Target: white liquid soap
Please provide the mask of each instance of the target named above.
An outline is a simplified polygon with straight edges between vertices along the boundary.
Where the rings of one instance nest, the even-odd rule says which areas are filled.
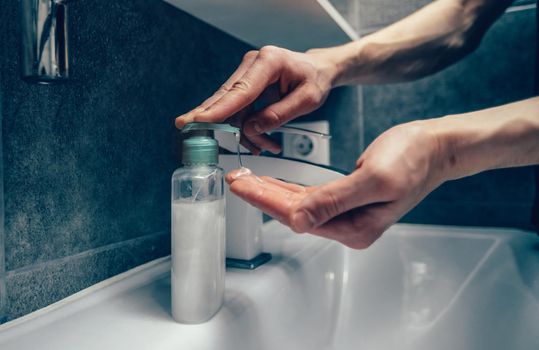
[[[211,201],[199,201],[193,202],[178,200],[172,202],[172,271],[171,275],[172,295],[172,315],[176,321],[184,323],[199,323],[207,321],[217,312],[223,303],[225,271],[225,203],[223,198]]]

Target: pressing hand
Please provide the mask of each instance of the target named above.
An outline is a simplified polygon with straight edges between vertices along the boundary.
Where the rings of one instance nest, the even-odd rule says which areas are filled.
[[[231,124],[242,128],[241,144],[257,155],[263,148],[275,153],[280,153],[280,146],[271,140],[265,133],[297,117],[311,112],[319,107],[325,100],[331,88],[336,71],[330,60],[326,58],[325,50],[311,50],[304,54],[272,46],[267,46],[258,51],[250,51],[245,55],[241,64],[228,80],[214,94],[193,110],[176,118],[176,127],[181,128],[186,124],[192,122],[209,122],[220,123],[225,121]],[[271,103],[260,110],[254,110],[254,104],[257,99]]]

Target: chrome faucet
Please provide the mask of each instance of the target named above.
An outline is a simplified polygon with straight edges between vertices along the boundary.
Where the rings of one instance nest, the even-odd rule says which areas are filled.
[[[226,204],[226,246],[227,266],[236,268],[253,269],[265,263],[271,259],[271,255],[262,251],[262,231],[263,217],[261,211],[234,195],[227,189],[225,190]],[[316,165],[278,158],[271,158],[263,156],[244,156],[244,164],[255,172],[261,171],[262,174],[294,182],[296,178],[299,164],[301,169],[307,169]],[[301,128],[288,126],[283,126],[271,131],[275,132],[290,133],[323,138],[331,138],[330,134],[325,134]],[[237,167],[236,155],[220,155],[220,165],[227,173]],[[326,180],[343,175],[333,170],[325,170],[322,174],[329,176]]]
[[[68,11],[67,0],[21,0],[22,38],[21,62],[22,70],[22,76],[26,81],[46,84],[63,81],[69,77],[68,25]]]

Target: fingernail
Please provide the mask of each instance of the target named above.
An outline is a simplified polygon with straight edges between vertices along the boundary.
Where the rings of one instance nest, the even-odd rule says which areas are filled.
[[[243,176],[247,176],[252,175],[252,173],[250,169],[243,167],[230,173],[230,177],[234,180],[235,180]]]
[[[255,121],[250,121],[252,122],[247,122],[244,129],[246,135],[248,136],[252,136],[259,135],[263,132],[261,128],[259,123]]]
[[[182,121],[183,123],[182,116],[180,116],[175,119],[175,127],[179,129],[180,128],[182,127]]]
[[[280,151],[282,151],[280,147],[271,147],[273,148],[269,149],[270,152],[274,154],[278,154],[282,152]]]
[[[302,210],[293,215],[292,220],[293,226],[299,230],[299,231],[304,232],[308,231],[314,227],[316,223],[313,216],[308,212],[306,210]]]

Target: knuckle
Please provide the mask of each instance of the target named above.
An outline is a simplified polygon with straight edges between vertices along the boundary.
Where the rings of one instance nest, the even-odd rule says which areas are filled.
[[[260,59],[273,60],[278,59],[281,55],[283,50],[275,46],[269,45],[266,46],[262,47],[259,52],[259,57]]]
[[[259,52],[256,50],[251,50],[247,52],[246,52],[243,57],[244,61],[250,60],[255,58],[257,57]]]
[[[230,91],[235,90],[233,91],[240,92],[248,92],[251,87],[251,85],[248,81],[244,79],[241,79],[237,81],[231,86]]]
[[[281,117],[274,109],[270,108],[268,108],[264,114],[260,121],[263,127],[267,129],[269,129],[277,127],[281,125]]]
[[[308,105],[312,107],[316,107],[317,106],[321,103],[322,95],[320,91],[316,88],[313,87],[306,90],[304,94],[304,102]]]
[[[217,91],[217,94],[224,93],[228,92],[231,88],[230,86],[225,83],[226,84],[222,84]]]

